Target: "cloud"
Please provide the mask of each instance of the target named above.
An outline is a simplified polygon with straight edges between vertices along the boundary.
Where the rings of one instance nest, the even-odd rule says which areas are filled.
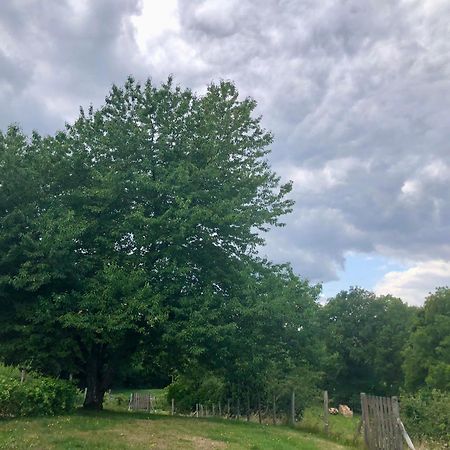
[[[316,208],[312,207],[299,208],[294,215],[286,220],[286,227],[274,230],[268,235],[266,247],[260,252],[277,262],[290,261],[297,270],[304,276],[314,281],[324,282],[337,279],[337,275],[344,264],[344,252],[352,251],[360,251],[369,252],[373,250],[363,231],[355,227],[347,221],[340,210],[335,208],[325,209],[321,206]]]
[[[257,98],[264,123],[276,135],[270,162],[283,179],[294,179],[295,211],[286,220],[288,226],[268,235],[267,253],[275,259],[292,260],[296,270],[314,280],[328,281],[337,278],[349,251],[378,253],[388,258],[424,263],[438,259],[450,262],[450,179],[450,135],[447,112],[450,99],[450,32],[448,25],[450,2],[443,0],[394,0],[361,2],[357,0],[305,0],[223,1],[213,0],[156,2],[148,0],[51,0],[47,2],[3,0],[0,4],[0,129],[17,120],[28,131],[52,132],[77,115],[79,105],[100,104],[112,82],[121,83],[130,72],[140,79],[150,76],[158,83],[172,73],[180,84],[202,91],[211,80],[234,79],[243,95]]]
[[[124,0],[84,2],[50,0],[44,5],[36,0],[30,0],[25,3],[7,0],[0,2],[0,60],[2,53],[7,59],[7,65],[2,64],[0,79],[1,86],[0,123],[2,129],[12,122],[19,122],[25,130],[35,129],[50,133],[63,126],[65,121],[73,119],[78,113],[79,106],[100,102],[113,82],[122,82],[130,71],[130,66],[139,73],[142,73],[134,39],[134,31],[130,25],[130,16],[139,13],[139,0]],[[9,85],[14,85],[15,89],[4,90]],[[16,70],[4,70],[10,66]]]
[[[436,287],[447,286],[450,284],[450,262],[441,260],[433,260],[418,264],[404,271],[394,271],[386,273],[383,278],[375,287],[375,292],[380,295],[389,293],[403,299],[412,305],[422,305],[426,297],[435,290]]]

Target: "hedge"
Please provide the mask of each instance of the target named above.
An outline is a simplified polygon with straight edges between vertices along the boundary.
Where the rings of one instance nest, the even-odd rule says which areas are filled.
[[[0,364],[0,417],[34,416],[37,415],[53,415],[71,412],[75,407],[77,400],[77,388],[69,381],[47,377],[34,373],[28,374],[25,381],[21,384],[20,375],[20,371],[16,368],[4,366]]]
[[[429,440],[450,443],[450,392],[426,389],[423,389],[413,394],[405,394],[401,396],[401,411],[402,419],[408,432],[411,436],[421,440]]]

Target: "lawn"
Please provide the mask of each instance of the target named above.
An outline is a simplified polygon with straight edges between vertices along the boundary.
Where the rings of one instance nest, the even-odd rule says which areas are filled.
[[[354,444],[355,434],[361,419],[360,415],[356,414],[351,418],[340,415],[329,415],[329,427],[328,432],[331,437],[342,443],[345,443],[349,445]],[[306,410],[303,419],[298,426],[302,430],[311,432],[315,434],[324,435],[323,409],[318,407],[311,407]],[[356,442],[361,448],[363,445],[362,435],[359,434]]]
[[[0,449],[7,449],[112,449],[236,449],[260,449],[283,450],[293,449],[316,450],[336,450],[349,448],[313,434],[283,426],[271,426],[220,419],[203,419],[114,411],[105,411],[98,413],[79,411],[75,415],[55,417],[7,420],[0,421]]]

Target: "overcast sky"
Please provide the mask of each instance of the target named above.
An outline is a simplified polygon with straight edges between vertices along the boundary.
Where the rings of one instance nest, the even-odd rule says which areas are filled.
[[[16,121],[28,132],[33,129],[51,134],[76,117],[80,105],[100,105],[112,83],[122,83],[129,73],[142,80],[150,76],[157,83],[173,74],[176,82],[200,92],[213,80],[234,79],[242,95],[252,95],[258,102],[264,125],[276,135],[270,162],[284,180],[294,180],[295,212],[286,219],[287,227],[268,234],[265,253],[276,262],[290,261],[298,273],[314,282],[323,281],[326,297],[352,284],[401,297],[412,304],[421,304],[433,288],[450,283],[450,0],[285,0],[142,0],[0,0],[0,129]]]

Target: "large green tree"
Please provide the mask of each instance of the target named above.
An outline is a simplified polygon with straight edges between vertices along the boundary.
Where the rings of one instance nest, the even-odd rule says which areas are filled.
[[[263,241],[261,232],[279,224],[279,217],[291,210],[292,202],[284,198],[291,188],[290,183],[282,185],[265,158],[273,136],[261,127],[259,118],[253,116],[255,101],[248,98],[240,100],[235,86],[228,81],[210,85],[203,97],[174,86],[171,80],[157,88],[149,80],[142,86],[130,78],[123,87],[114,86],[99,110],[81,111],[77,121],[53,137],[42,138],[36,134],[30,141],[14,127],[0,137],[0,292],[2,355],[9,362],[27,362],[34,367],[51,370],[56,373],[71,372],[85,381],[87,386],[86,407],[101,408],[104,393],[120,366],[126,364],[140,342],[164,341],[165,324],[190,320],[193,302],[199,309],[213,297],[226,302],[228,286],[242,260],[252,256]],[[173,339],[173,356],[182,358],[182,352],[175,347],[180,340]]]
[[[322,316],[329,357],[327,375],[327,386],[337,402],[350,402],[353,407],[358,407],[360,392],[379,395],[396,395],[403,382],[403,374],[402,370],[403,358],[402,353],[410,332],[416,309],[391,296],[379,296],[360,288],[351,288],[350,290],[340,292],[323,307]]]
[[[241,404],[241,413],[247,410],[247,402],[254,408],[259,400],[271,408],[273,396],[277,397],[278,407],[284,402],[289,403],[292,387],[296,389],[299,408],[305,406],[307,398],[318,385],[325,357],[323,341],[320,330],[318,297],[320,293],[320,286],[314,286],[295,275],[289,265],[276,265],[254,259],[242,262],[233,284],[227,290],[226,299],[212,292],[200,308],[193,303],[192,319],[188,322],[174,322],[173,338],[182,340],[185,363],[178,372],[180,376],[170,392],[188,408],[193,408],[198,401],[197,392],[204,390],[201,386],[213,376],[222,382],[223,389],[218,399],[211,391],[205,399],[225,400],[232,397],[235,406],[239,397]]]
[[[414,391],[422,387],[426,387],[438,389],[445,391],[450,391],[450,289],[441,287],[428,297],[415,322],[413,331],[409,338],[405,351],[404,369],[405,373],[405,387],[409,390]]]

